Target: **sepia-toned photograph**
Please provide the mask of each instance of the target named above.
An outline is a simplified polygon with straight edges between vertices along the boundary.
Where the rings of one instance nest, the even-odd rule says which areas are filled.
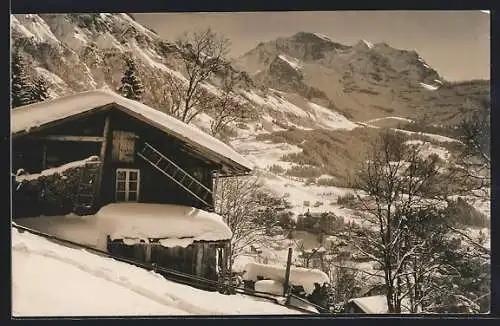
[[[10,14],[11,70],[11,317],[224,316],[356,316],[398,314],[489,314],[491,293],[490,198],[491,181],[490,134],[490,10],[447,11],[304,11],[262,12],[43,13]]]

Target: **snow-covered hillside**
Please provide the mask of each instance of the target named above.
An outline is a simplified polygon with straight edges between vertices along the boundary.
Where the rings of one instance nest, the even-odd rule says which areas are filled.
[[[227,296],[214,292],[208,292],[172,282],[153,272],[147,271],[131,265],[93,254],[84,250],[65,247],[35,235],[12,229],[12,311],[14,316],[91,316],[154,315],[209,315],[242,314],[260,315],[271,314],[296,314],[298,312],[270,302],[259,301],[254,298],[242,295]]]

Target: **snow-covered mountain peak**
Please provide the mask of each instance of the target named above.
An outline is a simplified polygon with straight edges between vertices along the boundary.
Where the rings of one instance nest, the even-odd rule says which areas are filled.
[[[365,40],[360,40],[359,43],[358,41],[354,47],[358,50],[369,50],[373,48],[374,47],[373,43],[370,42]]]

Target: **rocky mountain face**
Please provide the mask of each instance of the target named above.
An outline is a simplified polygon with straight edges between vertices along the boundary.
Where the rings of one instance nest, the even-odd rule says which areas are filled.
[[[162,39],[154,32],[136,22],[131,15],[125,14],[93,13],[89,14],[31,14],[11,16],[12,46],[14,51],[19,51],[31,65],[29,74],[42,76],[49,81],[51,98],[75,92],[98,88],[109,88],[116,91],[120,85],[125,67],[125,58],[130,56],[134,59],[145,88],[143,99],[145,103],[160,110],[164,109],[165,103],[164,90],[168,87],[164,80],[171,77],[185,82],[185,73],[181,59],[181,51],[175,44]],[[276,95],[266,87],[257,87],[251,77],[243,71],[237,84],[240,99],[253,109],[255,116],[263,117],[268,126],[279,128],[273,121],[281,121],[280,126],[289,126],[288,121],[296,121],[293,125],[311,127],[322,125],[317,123],[318,115],[309,108],[301,108],[283,99],[281,95]],[[211,96],[217,96],[218,76],[214,76],[210,82],[203,85]],[[326,112],[336,117],[336,112]],[[285,67],[275,66],[279,71]]]
[[[321,34],[301,32],[287,38],[281,38],[261,44],[235,60],[234,64],[241,69],[247,70],[256,81],[268,86],[282,91],[299,93],[309,99],[319,101],[355,120],[362,121],[392,115],[415,119],[424,112],[434,115],[441,124],[455,124],[460,118],[459,110],[467,110],[464,105],[475,106],[482,97],[489,97],[489,81],[476,81],[464,83],[453,83],[445,81],[417,52],[396,49],[384,43],[372,44],[364,39],[352,46],[342,45]]]

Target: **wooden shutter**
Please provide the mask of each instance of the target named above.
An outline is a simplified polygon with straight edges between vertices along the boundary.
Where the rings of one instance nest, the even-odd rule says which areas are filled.
[[[119,131],[113,131],[113,144],[112,157],[113,161],[119,162],[132,163],[134,162],[135,152],[135,134],[131,132]]]

